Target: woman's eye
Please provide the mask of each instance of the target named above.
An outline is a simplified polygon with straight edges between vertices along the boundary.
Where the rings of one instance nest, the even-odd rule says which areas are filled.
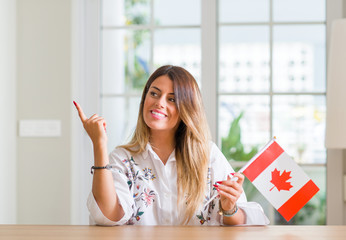
[[[169,98],[169,101],[174,102],[175,102],[175,99],[173,98]]]
[[[154,97],[157,96],[157,93],[152,91],[151,93],[150,91],[150,95]]]

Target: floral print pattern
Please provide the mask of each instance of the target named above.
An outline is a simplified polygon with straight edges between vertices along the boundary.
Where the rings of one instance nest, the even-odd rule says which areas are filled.
[[[152,169],[148,168],[144,168],[146,169],[143,169],[144,174],[144,178],[148,180],[152,180],[156,179],[155,175],[152,173]]]
[[[201,210],[200,215],[196,215],[199,220],[200,218],[200,222],[202,226],[205,222],[211,221],[210,220],[210,215],[209,213],[206,219],[203,215],[203,213]]]
[[[145,213],[147,208],[151,208],[155,202],[157,196],[157,192],[152,189],[156,189],[149,183],[156,181],[157,179],[156,175],[152,167],[147,166],[141,167],[136,162],[132,156],[128,159],[123,159],[122,162],[126,167],[123,174],[126,176],[127,185],[133,196],[134,204],[132,205],[133,213],[129,220],[128,219],[127,224],[134,224],[135,222],[139,222]],[[195,217],[199,220],[197,220],[201,225],[205,225],[210,222],[215,207],[217,202],[216,198],[207,205],[205,205],[217,192],[213,185],[212,176],[213,175],[211,165],[208,169],[207,174],[206,185],[207,185],[205,198],[204,203],[198,211],[197,210]]]
[[[147,167],[140,169],[137,167],[138,165],[132,157],[129,159],[125,159],[122,161],[126,166],[128,170],[125,174],[128,180],[127,182],[129,189],[134,191],[133,196],[135,202],[142,202],[146,208],[150,207],[155,201],[156,192],[148,187],[148,182],[156,180],[156,176],[151,168]],[[212,212],[215,206],[215,199],[206,206],[196,216],[198,218],[201,225],[204,225],[205,223],[210,221]],[[205,198],[204,203],[205,203],[215,194],[216,190],[212,183],[211,178],[211,168],[208,168],[207,177],[207,194]],[[132,206],[134,213],[130,219],[126,224],[134,224],[134,221],[140,221],[141,217],[145,212],[144,210],[140,211],[141,207],[137,207],[136,204]],[[131,188],[136,187],[133,189]]]
[[[214,209],[216,204],[216,200],[215,199],[211,201],[208,205],[204,206],[214,195],[215,194],[217,194],[216,189],[213,185],[211,179],[211,169],[209,166],[207,174],[207,190],[205,198],[203,204],[204,208],[200,211],[200,214],[197,214],[196,217],[200,220],[200,224],[203,225],[207,222],[207,223],[210,221],[212,213]]]
[[[155,201],[156,192],[148,187],[148,181],[154,181],[156,178],[156,176],[151,168],[147,167],[141,170],[137,167],[138,165],[132,157],[129,159],[125,159],[122,161],[125,165],[127,169],[127,173],[126,171],[125,174],[127,178],[127,182],[129,189],[133,191],[133,197],[136,203],[140,201],[143,202],[146,208],[150,207]],[[137,204],[132,206],[134,213],[130,219],[130,220],[126,223],[130,225],[134,224],[134,220],[140,221],[141,217],[144,213],[144,210],[140,211],[141,207],[137,207]]]
[[[155,192],[152,190],[150,190],[146,188],[144,188],[144,190],[141,194],[141,200],[143,200],[145,204],[146,207],[150,206],[155,200],[154,201]]]

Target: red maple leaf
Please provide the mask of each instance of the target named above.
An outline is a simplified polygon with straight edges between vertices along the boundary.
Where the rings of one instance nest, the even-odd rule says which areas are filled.
[[[285,169],[280,176],[280,171],[275,168],[273,172],[272,170],[272,179],[273,180],[269,181],[275,185],[269,190],[271,191],[275,186],[278,190],[279,191],[284,190],[288,191],[293,187],[291,184],[291,182],[286,182],[291,178],[290,173],[291,175],[291,171],[288,172],[287,173]]]

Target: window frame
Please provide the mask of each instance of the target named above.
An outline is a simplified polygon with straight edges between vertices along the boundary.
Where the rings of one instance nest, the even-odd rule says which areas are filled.
[[[274,44],[273,33],[274,26],[293,25],[319,25],[324,24],[327,30],[327,15],[325,21],[319,22],[316,21],[312,22],[302,22],[304,21],[296,22],[275,22],[273,19],[273,0],[269,0],[269,20],[266,22],[249,22],[223,23],[219,21],[218,12],[216,15],[216,24],[212,25],[216,28],[210,31],[216,31],[218,37],[220,27],[227,26],[265,26],[269,27],[269,52],[270,50],[269,59],[269,92],[227,92],[225,93],[219,92],[218,85],[219,80],[218,75],[218,69],[216,69],[216,89],[213,93],[207,92],[205,102],[208,102],[210,97],[213,101],[216,97],[216,105],[213,105],[215,109],[213,113],[207,112],[207,116],[216,116],[216,123],[211,130],[216,139],[215,139],[219,147],[221,147],[221,139],[219,135],[219,123],[217,119],[218,115],[219,99],[223,96],[269,96],[269,116],[270,122],[268,139],[274,136],[273,133],[273,114],[274,96],[322,96],[326,97],[326,86],[324,91],[320,92],[315,91],[313,92],[275,92],[273,88],[273,48]],[[307,164],[299,164],[301,167],[305,166],[317,168],[325,168],[327,164],[313,163]],[[271,222],[274,223],[275,209],[270,205],[268,216]],[[241,167],[246,164],[243,162],[232,162],[232,167]],[[214,3],[208,3],[215,5],[216,11],[217,13],[219,8],[218,4],[219,1],[211,1]],[[219,53],[219,42],[217,38],[216,45],[216,52]],[[215,59],[219,66],[219,56]],[[214,6],[207,6],[212,10]],[[326,47],[328,37],[326,33]],[[210,96],[215,92],[217,96]],[[326,60],[327,58],[327,46],[326,48]],[[202,87],[205,83],[202,80]],[[328,1],[326,0],[327,7],[328,7]],[[325,80],[325,87],[327,82]],[[206,66],[211,63],[209,62]]]

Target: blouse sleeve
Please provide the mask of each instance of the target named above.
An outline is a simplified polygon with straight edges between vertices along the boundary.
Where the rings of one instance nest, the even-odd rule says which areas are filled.
[[[237,202],[237,206],[243,210],[246,216],[246,221],[245,225],[269,225],[269,220],[266,216],[262,208],[258,203],[254,202],[248,202],[245,193],[243,192]],[[234,172],[234,170],[228,162],[225,157],[216,145],[212,142],[211,153],[211,165],[214,181],[222,181],[227,179],[227,175]],[[222,224],[222,218],[221,221]]]
[[[133,214],[133,207],[134,203],[130,188],[129,187],[129,171],[123,161],[126,161],[127,156],[122,156],[124,151],[120,149],[116,149],[109,155],[110,165],[113,167],[109,170],[113,172],[112,173],[114,184],[116,191],[118,200],[124,211],[124,216],[120,220],[116,222],[112,221],[105,216],[100,209],[94,197],[92,192],[88,195],[87,206],[90,214],[89,217],[89,225],[102,225],[109,226],[122,225],[126,224]]]

